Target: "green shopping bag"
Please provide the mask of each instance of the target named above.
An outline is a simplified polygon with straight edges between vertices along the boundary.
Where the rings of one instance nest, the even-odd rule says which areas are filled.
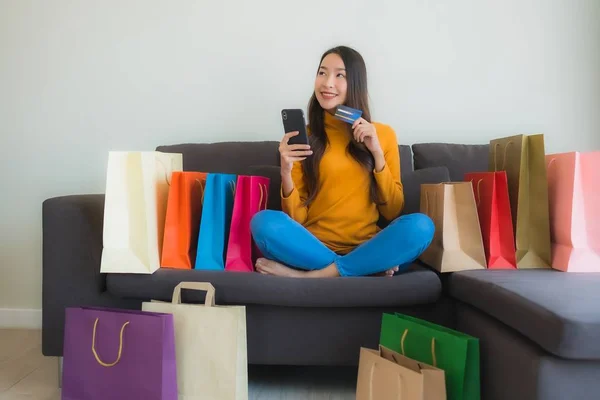
[[[448,400],[480,400],[480,375],[479,342],[477,338],[427,321],[401,314],[383,314],[380,338],[380,344],[409,358],[432,365],[445,371],[447,396]]]

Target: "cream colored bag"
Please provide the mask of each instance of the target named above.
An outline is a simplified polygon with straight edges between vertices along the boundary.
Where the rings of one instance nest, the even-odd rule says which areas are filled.
[[[108,159],[104,213],[103,246],[100,273],[130,273],[151,274],[160,267],[160,256],[162,249],[163,236],[169,187],[172,171],[182,171],[182,154],[176,154],[157,152],[110,152]]]
[[[197,282],[183,282],[175,287],[171,303],[161,302],[143,302],[142,311],[169,313],[174,315],[179,400],[248,400],[247,338],[246,333],[246,306],[215,306],[215,290],[212,284]],[[205,305],[181,304],[181,288],[207,291]]]
[[[431,244],[419,257],[421,261],[442,273],[476,269],[485,269],[487,264],[478,214],[473,189],[472,182],[455,182],[453,183],[429,184],[421,184],[420,211],[430,217],[435,225],[435,233]]]

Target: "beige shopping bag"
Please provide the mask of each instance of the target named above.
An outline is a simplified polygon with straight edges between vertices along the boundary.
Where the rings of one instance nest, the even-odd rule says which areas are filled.
[[[517,135],[509,137],[495,139],[490,141],[489,166],[491,171],[506,170],[513,223],[515,233],[517,268],[550,268],[552,253],[551,246],[548,184],[545,157],[544,134],[536,135]]]
[[[246,306],[215,306],[215,290],[212,284],[200,282],[182,282],[175,287],[171,303],[154,301],[142,303],[142,311],[170,313],[174,318],[179,400],[217,399],[222,400],[248,400],[247,340],[246,331]],[[188,304],[181,304],[181,288],[207,291],[204,305]]]
[[[356,395],[356,400],[446,400],[445,371],[411,359],[380,345],[378,351],[361,347]]]
[[[435,225],[435,234],[431,244],[418,259],[442,273],[476,269],[485,269],[487,264],[478,214],[471,182],[450,182],[438,184],[421,184],[421,190],[420,211],[430,217]]]
[[[151,274],[160,267],[160,262],[170,178],[173,171],[182,171],[182,154],[155,152],[110,152],[108,159],[104,212],[103,249],[101,260],[101,273],[130,273]]]

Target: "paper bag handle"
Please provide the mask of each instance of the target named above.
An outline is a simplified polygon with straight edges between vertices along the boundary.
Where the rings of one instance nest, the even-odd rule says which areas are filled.
[[[259,203],[259,211],[262,210],[263,210],[263,205],[262,207],[263,201],[263,197],[266,197],[267,191],[267,186],[259,183],[260,196]],[[266,198],[264,200],[265,201],[264,205],[264,210],[266,210],[268,205],[268,202]],[[263,185],[264,187],[264,195],[263,192]]]
[[[171,179],[174,168],[174,160],[175,159],[171,158],[171,165],[170,172],[167,172],[167,168],[165,164],[159,158],[155,159],[163,166],[163,168],[165,175],[165,179],[168,185],[171,186]]]
[[[377,400],[373,394],[373,377],[375,374],[375,367],[377,367],[377,363],[375,361],[371,366],[369,373],[369,399],[367,400]],[[398,380],[397,384],[398,386],[396,393],[398,394],[398,400],[400,400],[404,399],[404,393],[402,393],[402,389],[404,389],[404,384],[403,380],[402,375],[399,374],[395,376],[397,376]]]
[[[373,391],[374,387],[373,382],[373,378],[375,373],[375,369],[377,366],[377,362],[373,362],[370,369],[369,374],[369,396],[368,400],[375,400]],[[402,391],[404,387],[403,377],[399,374],[397,376],[397,388],[398,400],[404,400],[404,395]]]
[[[180,282],[174,289],[172,299],[172,304],[181,304],[181,289],[189,289],[193,290],[206,291],[205,306],[215,306],[215,290],[214,286],[210,283],[206,282]]]
[[[122,355],[123,345],[123,335],[125,327],[130,323],[129,321],[125,322],[122,326],[120,332],[119,346],[117,358],[113,363],[107,363],[101,360],[95,348],[95,342],[97,326],[100,318],[96,318],[93,328],[92,341],[92,352],[97,362],[101,365],[105,367],[111,367],[117,364],[120,360]]]
[[[476,205],[478,209],[480,206],[481,201],[480,188],[481,183],[483,180],[484,179],[479,179],[477,183],[477,198]],[[474,180],[471,180],[472,185],[474,182]]]
[[[431,343],[432,363],[433,366],[437,368],[437,362],[435,350],[435,338],[432,338]],[[408,333],[408,329],[405,329],[401,339],[401,349],[402,355],[405,355],[404,344],[406,337]]]
[[[549,169],[552,164],[556,161],[556,158],[552,158],[547,165],[547,169]]]
[[[508,140],[507,144],[504,149],[503,162],[501,170],[505,170],[506,164],[507,149],[513,142]],[[497,158],[496,160],[497,153],[497,149],[500,145],[500,143],[496,143],[494,147],[494,172],[498,171],[497,170]]]
[[[204,202],[205,185],[203,185],[202,181],[199,179],[195,179],[195,181],[199,184],[201,191],[201,204],[205,203]]]

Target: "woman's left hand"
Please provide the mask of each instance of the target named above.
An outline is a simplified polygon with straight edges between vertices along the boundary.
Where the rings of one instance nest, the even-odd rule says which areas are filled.
[[[382,153],[382,149],[379,141],[375,126],[362,118],[357,119],[352,126],[352,127],[355,140],[360,143],[364,143],[368,150],[374,155]]]

